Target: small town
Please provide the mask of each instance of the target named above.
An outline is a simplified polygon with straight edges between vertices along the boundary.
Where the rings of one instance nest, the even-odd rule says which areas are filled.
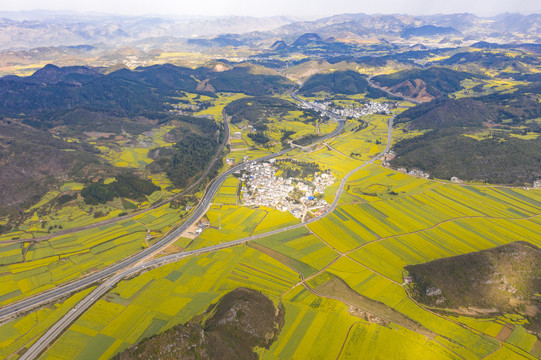
[[[300,103],[300,108],[309,108],[313,109],[317,111],[327,111],[336,115],[344,117],[353,118],[359,119],[363,116],[371,114],[390,114],[392,108],[395,104],[387,103],[383,103],[371,101],[367,102],[363,107],[336,107],[332,106],[332,102],[328,101],[320,102],[314,102]]]
[[[277,209],[281,211],[289,211],[295,217],[304,219],[308,214],[316,215],[327,210],[330,206],[322,197],[325,189],[334,183],[335,178],[331,173],[325,172],[315,173],[312,181],[308,181],[295,178],[284,178],[280,176],[276,176],[277,168],[273,166],[274,158],[269,162],[257,162],[248,165],[240,178],[243,182],[243,186],[241,190],[243,205],[250,206],[265,206]]]

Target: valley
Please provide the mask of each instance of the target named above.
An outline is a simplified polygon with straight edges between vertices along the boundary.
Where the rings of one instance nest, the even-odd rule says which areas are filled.
[[[541,359],[539,265],[541,258],[540,58],[534,29],[538,16],[520,17],[523,27],[509,26],[509,17],[482,18],[464,15],[415,17],[415,22],[404,17],[347,14],[323,20],[299,22],[283,18],[256,25],[245,19],[253,33],[207,35],[182,39],[148,38],[134,31],[122,41],[134,49],[98,45],[92,49],[54,49],[53,64],[40,64],[36,54],[1,68],[0,99],[0,358],[56,360],[165,358],[336,359]],[[59,51],[87,58],[84,67],[77,58],[57,57]],[[164,46],[160,51],[143,50],[145,43]],[[24,50],[11,51],[11,58],[23,55]],[[500,26],[500,35],[486,32]]]

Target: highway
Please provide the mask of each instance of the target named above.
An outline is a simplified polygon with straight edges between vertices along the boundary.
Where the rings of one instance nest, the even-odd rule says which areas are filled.
[[[53,289],[4,307],[0,309],[0,320],[10,317],[21,311],[26,311],[42,304],[84,288],[102,280],[147,258],[155,254],[174,241],[188,228],[207,211],[215,194],[217,193],[221,185],[226,178],[235,172],[242,169],[248,164],[259,161],[269,160],[269,159],[280,156],[291,150],[291,147],[278,152],[244,163],[238,165],[230,169],[215,179],[207,190],[199,205],[186,221],[179,227],[140,252],[109,267],[65,285]],[[344,129],[344,119],[339,119],[337,128],[332,132],[323,137],[318,139],[316,142],[324,141],[339,134]]]
[[[227,116],[224,109],[222,112],[222,116],[224,123],[224,141],[220,144],[214,156],[208,164],[205,170],[198,180],[191,184],[190,186],[179,193],[169,198],[156,203],[145,209],[122,216],[92,223],[84,226],[62,230],[48,235],[28,239],[28,238],[1,241],[1,243],[12,243],[16,242],[20,243],[29,242],[37,242],[51,239],[62,235],[74,233],[116,223],[136,216],[160,207],[169,202],[188,193],[205,179],[216,162],[220,157],[225,146],[229,138],[229,125]]]
[[[243,244],[256,239],[301,227],[318,220],[329,214],[336,208],[347,181],[351,175],[360,169],[375,162],[388,151],[391,145],[393,117],[388,120],[388,131],[387,144],[385,150],[375,157],[349,172],[342,180],[336,193],[335,198],[328,211],[303,223],[233,241],[204,248],[170,255],[143,262],[177,239],[180,235],[206,212],[224,180],[233,173],[244,168],[248,164],[269,159],[280,156],[291,150],[290,148],[236,166],[223,173],[213,181],[197,208],[183,224],[144,250],[107,268],[81,279],[0,309],[0,320],[14,316],[20,311],[26,311],[57,298],[105,280],[54,325],[23,354],[20,359],[33,359],[37,357],[71,324],[117,283],[121,280],[139,272],[185,258],[215,251]],[[338,126],[333,132],[316,140],[316,142],[324,141],[339,134],[345,126],[345,120],[331,113],[327,113],[333,118],[338,120]],[[303,102],[295,93],[291,95],[297,100]]]
[[[172,254],[152,260],[141,265],[136,269],[134,269],[135,272],[143,270],[146,267],[150,268],[159,266],[180,260],[180,259],[231,247],[247,243],[247,242],[273,235],[298,228],[319,220],[333,212],[338,205],[339,199],[342,194],[349,177],[359,170],[373,163],[389,151],[392,139],[392,127],[394,119],[394,116],[388,120],[388,129],[387,144],[385,150],[372,159],[365,162],[348,173],[342,180],[334,198],[333,202],[328,210],[320,215],[302,223],[289,226],[275,230],[228,242],[196,250],[189,251],[181,253]]]

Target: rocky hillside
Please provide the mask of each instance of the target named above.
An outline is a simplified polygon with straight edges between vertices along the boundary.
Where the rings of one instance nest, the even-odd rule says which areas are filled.
[[[463,313],[483,314],[506,313],[520,313],[526,315],[530,322],[530,329],[541,335],[541,301],[539,295],[541,291],[541,249],[529,243],[521,242],[516,242],[490,249],[466,254],[449,258],[440,259],[424,264],[410,265],[405,268],[413,278],[412,295],[419,301],[427,305],[441,308],[459,310]]]
[[[461,89],[461,81],[466,79],[481,78],[480,75],[438,67],[433,67],[426,69],[416,69],[406,70],[387,75],[376,76],[372,80],[376,83],[386,88],[392,92],[398,94],[421,101],[429,101],[457,91]]]

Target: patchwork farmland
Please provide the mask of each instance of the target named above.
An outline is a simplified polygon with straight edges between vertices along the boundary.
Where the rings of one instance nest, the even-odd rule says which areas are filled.
[[[523,328],[525,318],[515,314],[478,318],[439,313],[414,301],[404,283],[404,266],[481,250],[516,241],[526,241],[541,247],[541,191],[510,187],[475,184],[454,184],[447,181],[419,179],[384,167],[378,162],[361,168],[350,176],[336,208],[324,217],[305,225],[288,213],[262,207],[250,208],[240,206],[237,197],[239,180],[231,176],[222,184],[205,216],[209,226],[195,239],[180,238],[175,244],[178,250],[202,249],[293,225],[300,227],[235,246],[192,257],[152,269],[120,282],[79,318],[41,355],[40,359],[108,359],[145,338],[153,336],[200,315],[225,294],[238,287],[247,287],[260,291],[285,309],[285,322],[278,338],[268,349],[256,349],[262,359],[354,359],[361,353],[370,358],[431,359],[502,359],[519,356],[526,359],[541,358],[541,346],[538,339]],[[183,215],[179,209],[164,206],[102,229],[60,236],[38,243],[28,242],[1,244],[0,302],[6,304],[42,291],[113,263],[137,251],[171,228]],[[385,124],[389,117],[378,115],[367,119],[368,126],[358,131],[350,123],[345,134],[307,151],[293,150],[287,157],[315,163],[337,175],[337,183],[326,189],[325,198],[332,202],[340,181],[351,171],[385,147],[372,141],[385,135]],[[16,360],[45,330],[92,290],[86,290],[0,325],[0,356]]]

